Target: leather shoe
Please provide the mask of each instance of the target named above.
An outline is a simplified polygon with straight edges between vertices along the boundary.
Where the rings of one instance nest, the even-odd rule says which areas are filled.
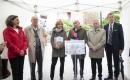
[[[118,77],[115,77],[114,80],[118,80]]]
[[[88,79],[91,80],[95,80],[95,77],[90,78],[92,79]]]
[[[101,78],[100,76],[98,80],[102,80],[102,76]]]
[[[113,76],[108,76],[108,77],[103,80],[113,80]]]

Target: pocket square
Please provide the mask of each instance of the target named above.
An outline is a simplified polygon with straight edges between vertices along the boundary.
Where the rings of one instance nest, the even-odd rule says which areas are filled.
[[[118,31],[117,28],[116,30],[112,30],[114,31]]]

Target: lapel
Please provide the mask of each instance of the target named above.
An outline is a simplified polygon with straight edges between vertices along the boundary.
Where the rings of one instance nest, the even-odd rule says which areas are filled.
[[[116,23],[114,21],[113,27],[113,31],[116,30]]]
[[[32,25],[30,28],[31,35],[32,34],[34,36],[35,36]]]
[[[106,30],[107,34],[109,30],[109,24],[107,24]]]
[[[30,32],[31,32],[34,37],[35,35],[32,25],[30,28]],[[39,27],[37,31],[39,38],[40,36],[40,28]]]
[[[39,26],[37,32],[39,37],[40,39],[40,30]]]
[[[35,35],[33,28],[32,26],[31,28],[31,32],[34,37]],[[40,39],[40,28],[39,29],[38,27],[37,32]]]

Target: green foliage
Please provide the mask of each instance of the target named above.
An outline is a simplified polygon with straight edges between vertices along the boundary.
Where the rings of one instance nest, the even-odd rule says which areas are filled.
[[[105,19],[103,19],[102,23],[102,27],[104,27],[108,22],[106,17]]]
[[[119,23],[120,21],[120,12],[118,11],[112,11],[113,14],[115,18],[115,22]]]
[[[73,24],[74,23],[68,20],[64,20],[63,18],[62,22],[63,21],[65,31],[67,32],[72,28]]]
[[[62,19],[64,26],[65,31],[68,33],[71,28],[72,30],[73,22],[68,20]],[[112,12],[115,18],[115,22],[118,22],[119,24],[120,20],[120,12],[118,11],[112,11],[111,14]],[[91,25],[87,25],[85,24],[80,26],[82,26],[82,28],[83,28],[87,31],[89,31],[91,28],[92,30]],[[108,23],[107,18],[104,18],[102,22],[102,29],[104,26],[105,25]]]
[[[70,29],[71,31],[73,24],[73,22],[71,21],[62,19],[64,20],[62,20],[63,22],[65,31],[68,33]],[[91,26],[89,25],[81,25],[82,27],[83,28],[87,31],[91,29]]]
[[[87,31],[88,31],[92,29],[91,25],[82,25],[82,29],[83,28]]]
[[[115,18],[115,20],[118,24],[120,21],[120,16],[116,14],[114,16]]]

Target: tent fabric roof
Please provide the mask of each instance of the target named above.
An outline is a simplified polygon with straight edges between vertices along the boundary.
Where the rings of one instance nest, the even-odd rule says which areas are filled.
[[[101,10],[106,9],[104,10],[109,9],[111,9],[118,10],[120,6],[122,6],[124,5],[126,1],[129,1],[127,0],[3,0],[4,1],[11,2],[11,3],[16,5],[16,4],[28,10],[29,11],[35,12],[33,11],[42,12],[40,13],[45,12],[43,13],[51,12],[56,10],[57,11],[65,12],[78,11],[93,10],[98,8],[99,9],[103,9]],[[120,5],[119,2],[121,1],[123,3]],[[35,5],[35,9],[34,7]]]

